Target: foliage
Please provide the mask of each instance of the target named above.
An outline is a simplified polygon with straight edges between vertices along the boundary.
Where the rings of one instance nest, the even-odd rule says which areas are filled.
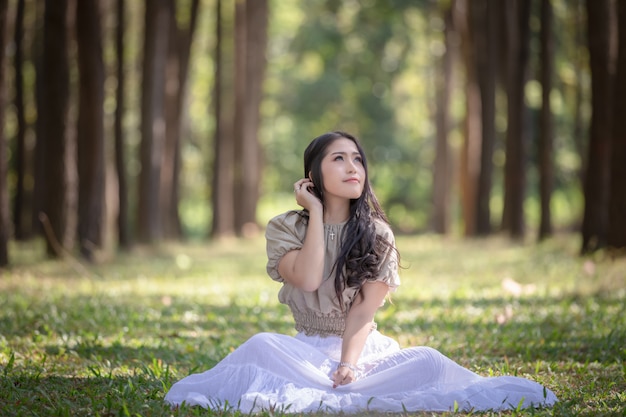
[[[265,146],[265,191],[270,194],[290,189],[291,183],[302,174],[301,157],[303,149],[312,138],[331,129],[344,129],[357,134],[363,141],[372,166],[371,176],[376,190],[396,228],[412,232],[427,229],[431,207],[432,175],[435,153],[435,87],[442,55],[445,51],[443,13],[445,2],[421,1],[398,1],[380,2],[360,0],[329,1],[313,0],[297,5],[274,2],[272,9],[269,60],[262,138]],[[589,76],[581,39],[580,4],[554,0],[557,46],[555,53],[555,87],[552,95],[555,121],[555,157],[556,193],[560,196],[559,208],[553,214],[556,227],[570,226],[580,219],[582,204],[579,196],[582,144],[586,142],[586,127],[588,118]],[[526,92],[527,105],[531,108],[528,168],[529,180],[527,213],[530,227],[538,224],[538,182],[536,166],[537,111],[542,87],[536,79],[538,62],[534,59]],[[465,114],[464,67],[461,57],[457,56],[454,66],[450,144],[454,160],[459,158]],[[506,130],[506,98],[502,96],[498,100],[497,133],[492,211],[495,225],[501,219],[505,136]],[[533,51],[538,47],[538,13],[532,19]],[[455,199],[452,213],[458,213],[459,201]],[[459,193],[453,178],[453,191]]]
[[[297,13],[299,23],[292,31],[281,31],[282,21],[294,19],[279,7],[274,13],[272,40],[276,48],[271,50],[267,89],[266,120],[271,124],[265,132],[268,180],[267,189],[274,191],[286,188],[292,179],[301,176],[301,155],[304,148],[315,136],[333,129],[347,130],[360,136],[376,169],[372,170],[371,177],[383,201],[408,207],[411,212],[428,212],[428,188],[420,178],[429,181],[432,152],[428,148],[433,136],[429,103],[435,93],[424,88],[435,70],[433,56],[424,45],[428,33],[436,43],[437,33],[429,33],[427,2],[360,2],[356,1],[336,2],[319,0],[305,3]]]
[[[388,1],[356,0],[310,0],[302,3],[272,0],[270,4],[268,63],[260,138],[264,148],[264,163],[261,194],[267,200],[281,196],[302,173],[302,153],[306,145],[315,135],[337,128],[353,131],[364,140],[372,167],[371,176],[376,190],[396,227],[410,232],[427,228],[430,208],[435,135],[435,81],[444,49],[442,11],[449,2],[396,0]],[[557,228],[578,223],[582,212],[579,179],[587,136],[587,122],[590,112],[590,87],[586,48],[584,44],[584,9],[582,0],[555,0],[555,88],[553,92],[555,119],[555,195],[558,200],[554,215]],[[192,46],[188,90],[185,98],[182,148],[181,209],[185,230],[189,236],[206,236],[212,214],[210,206],[214,122],[211,111],[214,78],[215,0],[205,0],[199,9],[198,24]],[[126,104],[123,123],[127,152],[126,166],[130,190],[136,190],[139,171],[141,65],[143,45],[144,2],[126,2],[125,58]],[[36,120],[34,47],[40,30],[43,7],[38,8],[29,0],[25,20],[25,48],[28,52],[24,64],[27,141],[32,148]],[[464,111],[463,64],[457,60],[452,101],[452,130],[450,140],[453,153],[458,156],[461,141]],[[494,157],[495,171],[492,209],[495,220],[500,218],[504,153],[500,139]],[[113,34],[115,20],[113,6],[106,8],[104,56],[109,76],[115,65]],[[531,227],[538,223],[534,147],[530,143],[528,219]],[[117,84],[114,76],[106,79],[105,122],[107,134],[111,139]],[[5,130],[10,143],[9,163],[13,168],[17,165],[15,136],[16,122],[14,107],[8,105]],[[534,79],[537,65],[533,65],[526,91],[528,104],[535,114],[539,103],[540,84]],[[187,21],[189,0],[176,2],[180,20]],[[136,216],[136,193],[131,192],[129,204],[132,221]],[[15,169],[9,169],[9,189],[14,196],[16,182]],[[501,140],[506,126],[506,117],[499,116],[498,133]],[[531,25],[535,34],[539,25],[536,10]],[[452,212],[459,221],[457,198]],[[497,108],[504,110],[507,104],[501,97]],[[25,182],[32,185],[34,179],[30,175]]]
[[[162,403],[163,395],[173,382],[188,374],[209,368],[256,332],[269,331],[293,334],[292,321],[286,307],[278,304],[276,296],[279,286],[266,276],[263,238],[188,245],[167,245],[118,255],[115,260],[86,268],[71,259],[54,262],[45,259],[41,242],[13,246],[14,266],[2,272],[0,283],[0,415],[189,416],[238,416],[236,411],[213,412],[189,407],[171,410]],[[503,415],[622,415],[626,397],[626,262],[607,258],[578,258],[576,240],[570,234],[536,245],[515,245],[501,238],[465,241],[428,236],[397,238],[403,265],[403,285],[377,317],[379,329],[405,345],[430,345],[465,366],[483,375],[513,374],[533,379],[553,389],[561,400],[553,410],[512,411]],[[260,416],[283,415],[270,409]],[[434,415],[406,412],[401,415]],[[443,415],[476,415],[451,412]]]

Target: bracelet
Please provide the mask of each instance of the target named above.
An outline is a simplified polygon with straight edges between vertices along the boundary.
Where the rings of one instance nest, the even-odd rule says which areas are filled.
[[[348,362],[343,362],[343,361],[338,364],[338,368],[345,367],[352,371],[354,373],[358,372],[357,371],[357,369],[355,366]]]

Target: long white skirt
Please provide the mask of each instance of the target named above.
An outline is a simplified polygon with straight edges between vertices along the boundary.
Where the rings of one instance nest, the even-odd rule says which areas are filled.
[[[245,413],[272,409],[289,413],[314,412],[333,412],[355,413],[361,411],[401,412],[405,411],[504,410],[519,407],[540,407],[553,405],[557,400],[553,392],[533,381],[514,376],[484,377],[464,368],[434,349],[427,347],[416,347],[401,349],[393,339],[374,331],[369,336],[360,359],[358,380],[350,384],[334,388],[330,377],[340,360],[341,338],[299,335],[295,337],[271,333],[260,333],[252,337],[210,370],[186,377],[173,385],[164,400],[171,405],[188,404],[214,409],[237,409]]]

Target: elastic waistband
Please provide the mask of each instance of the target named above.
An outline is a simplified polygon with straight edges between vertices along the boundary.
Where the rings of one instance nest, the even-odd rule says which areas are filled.
[[[319,315],[312,313],[305,313],[292,310],[295,322],[295,327],[297,331],[305,333],[307,335],[313,335],[328,336],[333,335],[342,337],[345,329],[346,316],[328,315]],[[375,330],[377,326],[375,322],[372,322],[372,327],[370,331]]]

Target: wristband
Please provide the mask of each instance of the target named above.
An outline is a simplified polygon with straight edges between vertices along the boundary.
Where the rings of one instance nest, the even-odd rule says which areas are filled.
[[[343,361],[338,364],[338,368],[345,367],[352,371],[352,372],[356,374],[357,370],[357,369],[355,366],[348,362],[343,362]]]

